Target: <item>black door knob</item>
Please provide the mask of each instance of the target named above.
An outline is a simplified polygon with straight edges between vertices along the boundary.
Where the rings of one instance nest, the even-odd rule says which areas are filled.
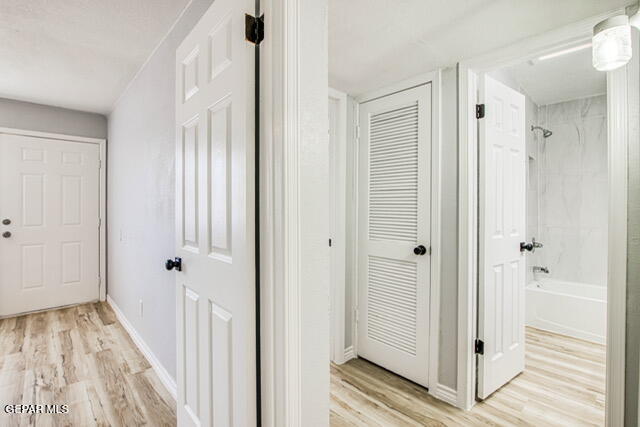
[[[520,251],[523,252],[526,250],[527,251],[533,251],[534,247],[534,244],[532,243],[521,242],[520,245]]]
[[[424,255],[427,253],[427,249],[424,245],[420,245],[416,247],[413,249],[415,255]]]
[[[165,268],[170,271],[170,270],[174,269],[177,271],[181,271],[182,269],[182,262],[181,258],[177,257],[173,259],[174,260],[170,259],[166,260],[165,264]]]
[[[2,237],[6,238],[10,238],[12,235],[12,233],[8,231],[7,231],[2,234]]]

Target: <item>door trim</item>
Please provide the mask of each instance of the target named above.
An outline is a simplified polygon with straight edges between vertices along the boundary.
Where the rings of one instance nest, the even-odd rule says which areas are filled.
[[[347,172],[346,168],[348,139],[347,134],[347,94],[329,87],[329,99],[337,101],[337,120],[336,139],[330,146],[330,157],[334,164],[332,181],[333,185],[329,193],[333,203],[334,211],[330,213],[333,219],[330,231],[331,247],[330,251],[331,263],[331,276],[330,280],[331,294],[330,306],[331,320],[331,337],[333,350],[331,356],[333,363],[342,364],[346,361],[345,332],[346,323],[345,314],[346,268],[346,244],[347,240],[346,221],[346,200]]]
[[[478,58],[460,62],[458,68],[459,195],[459,212],[458,224],[459,230],[458,335],[458,385],[456,406],[468,410],[475,404],[476,379],[473,341],[476,336],[478,254],[477,243],[479,238],[477,222],[478,196],[478,156],[477,120],[475,116],[475,105],[478,101],[477,84],[478,76],[485,71],[514,64],[527,59],[558,50],[570,44],[591,40],[593,25],[608,17],[623,14],[625,9],[616,9],[514,44]],[[607,331],[608,337],[618,337],[607,344],[607,384],[606,415],[607,425],[621,425],[624,418],[624,394],[626,298],[626,277],[611,275],[612,269],[617,268],[613,259],[609,256],[608,301],[609,306]],[[627,124],[626,73],[609,72],[608,76],[609,94],[608,92],[608,121],[619,120]],[[626,197],[610,197],[609,222],[612,232],[609,238],[609,252],[621,254],[622,247],[626,248],[626,235],[611,225],[613,220],[620,221],[619,215],[626,214]],[[610,165],[627,165],[626,151],[620,147],[627,147],[626,126],[623,131],[613,132],[609,130],[610,157]],[[609,190],[611,194],[626,193],[627,182],[621,173],[613,174],[609,171]],[[617,90],[613,89],[612,79],[616,81]],[[611,150],[612,145],[621,149]],[[618,144],[610,144],[613,138]]]
[[[629,150],[630,141],[637,143],[637,135],[633,136],[630,130],[628,97],[630,80],[627,76],[632,74],[628,67],[634,67],[637,74],[635,66],[637,59],[633,57],[628,66],[607,73],[607,115],[609,198],[608,223],[608,266],[607,289],[607,330],[605,417],[608,426],[625,425],[626,378],[625,374],[626,356],[625,352],[627,329],[626,315],[627,301],[627,224]],[[637,33],[634,33],[634,49],[637,49]],[[635,380],[629,379],[630,383],[634,384]]]
[[[107,226],[106,203],[106,172],[107,168],[106,145],[106,139],[79,136],[30,130],[16,128],[0,127],[0,134],[5,134],[32,137],[45,139],[94,144],[99,146],[100,163],[99,172],[99,189],[100,193],[99,198],[99,219],[100,223],[99,240],[99,273],[100,277],[99,284],[99,297],[100,301],[106,301],[107,291],[107,278],[106,269],[107,253],[106,232]]]
[[[260,84],[261,100],[260,117],[261,203],[260,207],[261,235],[261,376],[262,426],[286,427],[329,424],[329,346],[328,283],[322,278],[304,274],[315,257],[313,250],[324,251],[328,249],[326,236],[314,237],[314,227],[323,226],[317,217],[303,214],[302,193],[313,191],[309,184],[315,172],[304,166],[311,143],[328,143],[327,123],[328,89],[326,0],[304,3],[300,0],[260,0],[260,7],[265,16],[265,37],[260,47]]]
[[[358,111],[355,115],[355,127],[359,127],[359,109],[360,104],[420,86],[431,83],[432,97],[432,109],[431,168],[431,222],[430,226],[431,240],[431,251],[429,321],[429,361],[429,393],[442,400],[451,403],[451,389],[438,381],[439,355],[440,310],[441,270],[441,147],[442,143],[441,128],[441,70],[421,74],[386,87],[357,96],[356,100]],[[359,279],[356,274],[353,302],[356,310],[358,306],[358,289]],[[359,242],[358,229],[359,231],[358,214],[356,214],[355,222],[356,236],[356,242]],[[354,184],[356,191],[356,204],[359,199],[357,192],[359,187],[357,175]],[[359,139],[354,155],[358,165],[359,151]],[[354,343],[353,347],[357,354],[357,333],[353,337]],[[354,328],[357,332],[357,326],[354,321]],[[356,135],[360,136],[357,130]]]

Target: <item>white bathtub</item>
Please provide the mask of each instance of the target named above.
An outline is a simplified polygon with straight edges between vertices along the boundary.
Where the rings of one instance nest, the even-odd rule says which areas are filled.
[[[526,324],[533,327],[598,343],[605,344],[606,340],[606,313],[607,307],[605,287],[577,283],[565,282],[552,279],[544,279],[532,282],[526,287]]]

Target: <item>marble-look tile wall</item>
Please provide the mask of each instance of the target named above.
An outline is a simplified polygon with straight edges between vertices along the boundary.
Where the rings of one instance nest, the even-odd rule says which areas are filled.
[[[559,280],[606,286],[607,270],[607,219],[608,211],[606,95],[539,107],[538,115],[539,124],[553,132],[552,136],[546,139],[538,134],[538,234],[537,239],[544,244],[544,248],[537,251],[531,259],[539,265],[549,268],[551,277]]]
[[[539,107],[532,101],[530,97],[525,95],[526,100],[525,107],[526,124],[525,128],[526,136],[526,148],[527,156],[526,160],[527,174],[527,192],[526,209],[527,213],[526,220],[526,239],[529,243],[534,238],[539,239],[538,206],[539,192],[538,165],[539,141],[536,133],[530,131],[532,125],[537,125],[539,121],[538,119]],[[537,264],[538,261],[535,253],[527,255],[527,284],[534,280],[532,270],[533,266]]]

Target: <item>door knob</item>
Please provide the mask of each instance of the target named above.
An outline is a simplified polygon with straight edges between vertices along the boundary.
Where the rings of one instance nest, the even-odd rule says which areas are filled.
[[[539,242],[538,242],[533,238],[531,243],[521,242],[520,245],[520,251],[523,252],[525,251],[534,252],[536,248],[542,248],[543,244]]]
[[[8,231],[7,231],[2,234],[2,237],[6,238],[10,238],[12,235],[12,233]]]
[[[11,220],[7,218],[5,219],[3,219],[2,222],[3,225],[9,225],[11,224]]]
[[[527,251],[532,252],[534,249],[534,247],[532,243],[520,242],[520,251],[523,252],[526,250]]]
[[[177,257],[173,259],[174,260],[170,259],[166,260],[165,264],[165,268],[170,271],[170,270],[174,269],[177,271],[181,271],[182,269],[182,262],[181,258]]]
[[[416,247],[415,247],[413,251],[415,255],[424,255],[427,253],[427,249],[424,245],[420,245]]]

